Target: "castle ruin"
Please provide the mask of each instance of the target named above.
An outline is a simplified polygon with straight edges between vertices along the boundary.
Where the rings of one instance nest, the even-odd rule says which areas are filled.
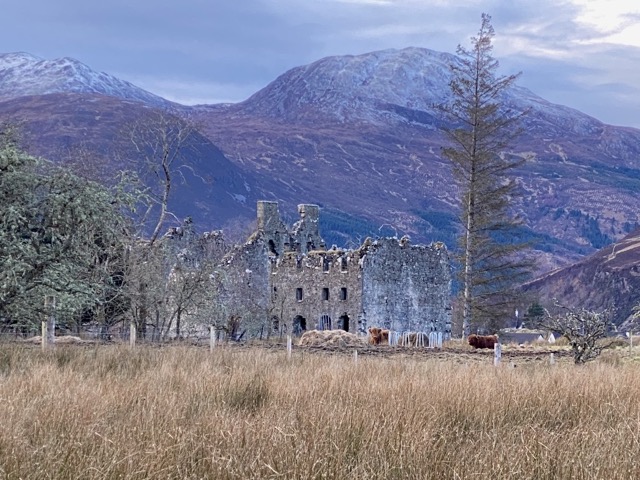
[[[451,336],[451,274],[448,253],[444,244],[412,245],[407,237],[395,238],[367,239],[358,249],[348,250],[335,248],[327,249],[319,233],[319,206],[305,204],[297,206],[301,218],[289,229],[281,219],[277,202],[259,201],[257,208],[257,229],[244,245],[237,247],[226,259],[225,264],[234,279],[242,278],[242,282],[250,287],[250,300],[262,314],[272,331],[299,333],[312,329],[342,329],[352,333],[363,333],[372,325],[399,331],[441,332],[446,340]]]

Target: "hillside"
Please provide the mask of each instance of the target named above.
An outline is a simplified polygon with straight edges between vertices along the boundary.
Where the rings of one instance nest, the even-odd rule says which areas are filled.
[[[551,305],[554,299],[558,299],[563,305],[585,308],[598,311],[612,309],[614,322],[624,330],[628,329],[630,317],[634,306],[640,303],[640,230],[636,230],[617,243],[608,246],[572,265],[549,273],[524,286],[524,291],[544,304]]]
[[[27,96],[0,101],[0,120],[16,122],[20,125],[24,144],[30,153],[72,165],[76,169],[81,168],[85,174],[104,182],[112,181],[120,169],[136,170],[143,179],[148,178],[148,185],[153,185],[152,172],[135,151],[126,130],[136,124],[144,122],[158,111],[141,103],[104,95],[84,93],[59,93],[54,94]],[[196,132],[184,147],[184,164],[175,174],[170,210],[175,214],[174,222],[179,225],[185,216],[192,216],[201,232],[241,219],[255,216],[255,203],[262,195],[255,179],[230,162],[218,148],[202,135]]]

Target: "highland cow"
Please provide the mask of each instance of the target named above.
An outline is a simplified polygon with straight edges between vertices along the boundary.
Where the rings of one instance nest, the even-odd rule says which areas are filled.
[[[370,327],[368,331],[369,331],[369,343],[373,345],[388,344],[389,342],[389,329],[384,329],[377,327]]]
[[[378,344],[380,339],[380,333],[381,329],[377,327],[369,327],[368,331],[369,333],[369,344],[374,345]]]
[[[471,334],[468,338],[469,345],[477,349],[482,349],[484,348],[489,349],[493,349],[496,343],[499,343],[498,337],[495,335],[482,336],[482,335]]]
[[[389,336],[390,330],[386,329],[381,329],[380,336],[381,336],[380,341],[381,344],[389,344]]]

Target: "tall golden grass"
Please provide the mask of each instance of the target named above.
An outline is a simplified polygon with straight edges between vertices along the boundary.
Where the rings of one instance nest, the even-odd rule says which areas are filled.
[[[289,362],[284,351],[222,348],[212,353],[198,347],[138,348],[131,350],[120,346],[62,347],[44,353],[33,347],[0,344],[0,478],[112,479],[190,478],[233,479],[255,478],[446,479],[508,478],[527,479],[628,479],[640,476],[640,375],[631,362],[598,362],[582,367],[566,364],[495,368],[491,364],[459,363],[430,359],[360,357],[319,355],[296,351]]]

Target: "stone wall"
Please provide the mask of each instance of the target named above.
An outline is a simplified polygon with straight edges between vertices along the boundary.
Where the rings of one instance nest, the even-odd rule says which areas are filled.
[[[241,331],[246,330],[246,337],[255,337],[263,335],[268,328],[268,314],[271,298],[270,267],[273,256],[269,255],[269,248],[262,233],[256,231],[244,245],[235,246],[222,260],[220,267],[217,271],[219,283],[218,301],[222,304],[221,313],[227,322],[231,316],[239,316],[242,322]]]
[[[263,201],[257,203],[257,233],[260,233],[270,253],[275,256],[280,255],[290,248],[290,237],[287,226],[283,223],[280,217],[277,202]]]
[[[325,249],[325,244],[319,233],[319,207],[316,205],[303,204],[298,206],[298,211],[300,216],[300,220],[294,224],[291,231],[292,245],[291,250],[303,254],[312,251]]]
[[[273,290],[273,313],[297,334],[303,325],[307,329],[342,329],[355,333],[358,328],[358,321],[362,312],[362,278],[358,252],[350,251],[333,250],[329,251],[312,251],[304,255],[292,252],[281,257],[273,266],[271,278]]]
[[[450,305],[451,273],[448,254],[444,244],[439,243],[428,246],[413,246],[406,238],[399,240],[388,238],[377,240],[370,245],[363,247],[362,263],[363,275],[362,309],[367,326],[380,326],[398,331],[442,331],[446,339],[451,333],[451,312]]]

